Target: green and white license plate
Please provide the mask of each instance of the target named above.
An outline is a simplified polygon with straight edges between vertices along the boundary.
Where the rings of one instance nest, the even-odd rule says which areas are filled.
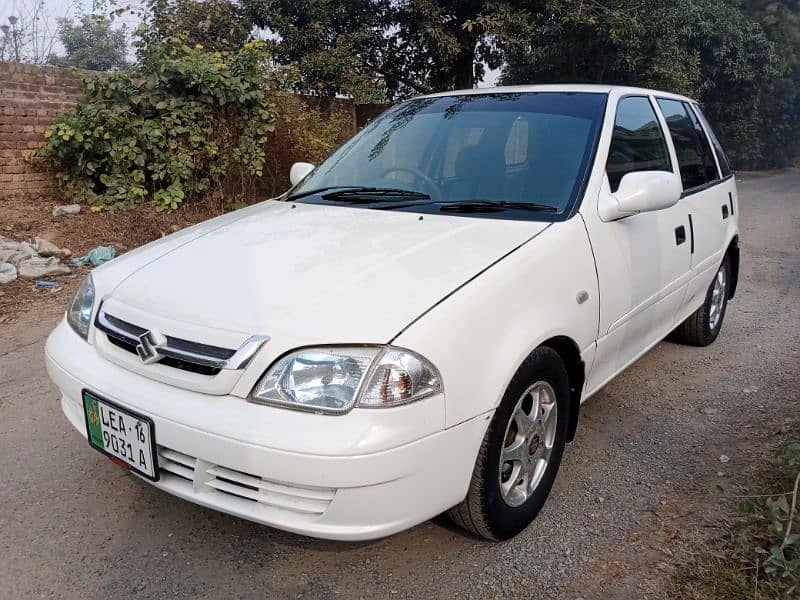
[[[123,465],[151,480],[158,480],[158,469],[156,456],[153,421],[149,418],[131,411],[99,397],[88,390],[83,390],[83,403],[86,421],[88,439],[91,446],[111,457],[119,464]]]

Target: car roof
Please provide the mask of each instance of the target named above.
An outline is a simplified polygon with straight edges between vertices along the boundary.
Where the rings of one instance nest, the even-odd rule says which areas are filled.
[[[535,85],[526,85],[504,86],[448,91],[418,96],[420,98],[428,98],[483,94],[520,93],[533,92],[601,93],[606,94],[616,91],[621,95],[632,94],[650,94],[691,102],[695,102],[691,98],[665,91],[636,87],[594,84],[539,84]]]

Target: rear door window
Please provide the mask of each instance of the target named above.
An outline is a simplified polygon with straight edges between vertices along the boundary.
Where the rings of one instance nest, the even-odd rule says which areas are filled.
[[[658,103],[666,121],[675,147],[684,191],[699,187],[719,179],[719,175],[710,145],[695,114],[685,102],[666,99],[658,99]]]
[[[621,99],[618,104],[613,134],[607,164],[607,173],[612,193],[617,190],[623,176],[631,172],[646,171],[672,171],[671,164],[664,135],[652,105],[647,97],[634,96]]]

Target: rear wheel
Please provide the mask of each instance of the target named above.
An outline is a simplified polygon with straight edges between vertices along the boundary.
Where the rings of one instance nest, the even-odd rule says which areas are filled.
[[[482,537],[493,540],[508,539],[523,530],[541,510],[553,484],[564,450],[569,419],[569,388],[567,371],[559,355],[550,348],[542,347],[533,352],[514,376],[493,418],[482,443],[467,496],[464,501],[448,512],[451,519],[462,527]]]
[[[731,276],[730,258],[726,255],[708,288],[704,304],[680,325],[675,330],[672,337],[675,341],[697,346],[705,346],[714,342],[720,331],[725,314],[729,295]]]

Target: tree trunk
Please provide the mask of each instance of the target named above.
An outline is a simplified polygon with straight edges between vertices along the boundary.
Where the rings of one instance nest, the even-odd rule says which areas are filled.
[[[475,72],[474,65],[477,40],[472,35],[463,40],[462,46],[453,64],[452,81],[453,89],[473,89],[475,82]]]

